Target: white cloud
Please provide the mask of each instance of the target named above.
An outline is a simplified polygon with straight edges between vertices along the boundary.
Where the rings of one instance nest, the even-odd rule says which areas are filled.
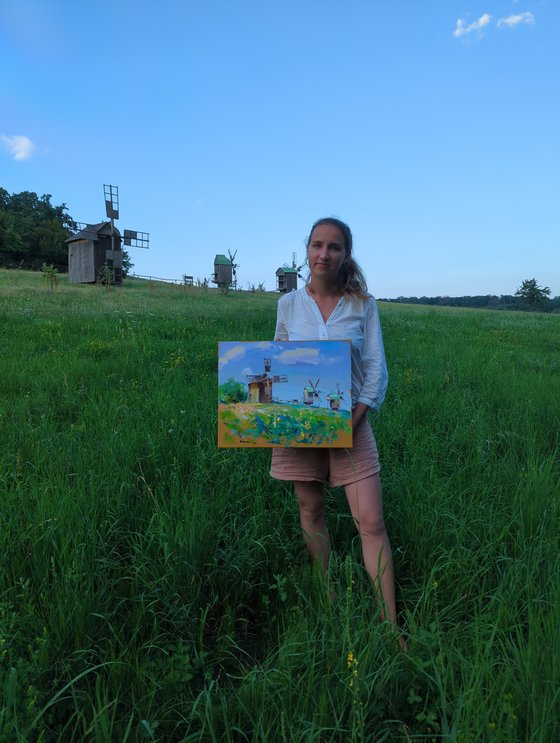
[[[499,19],[497,23],[498,27],[506,26],[510,28],[522,24],[530,25],[534,24],[534,15],[529,11],[518,14],[514,14],[504,18]]]
[[[476,31],[480,31],[489,24],[491,17],[488,13],[485,13],[476,21],[469,25],[465,25],[465,20],[458,18],[456,28],[453,32],[453,36],[458,38]]]
[[[23,135],[0,135],[0,141],[4,146],[13,156],[14,160],[25,160],[30,158],[35,148],[35,146],[29,138]]]

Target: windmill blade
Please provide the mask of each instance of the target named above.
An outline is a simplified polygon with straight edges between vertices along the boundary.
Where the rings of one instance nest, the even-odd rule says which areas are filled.
[[[149,242],[150,238],[149,233],[125,229],[123,235],[123,241],[125,246],[129,246],[133,247],[149,249]]]
[[[78,222],[74,220],[72,225],[67,225],[67,230],[73,234],[77,234],[81,232],[85,233],[89,231],[86,229],[90,226],[88,223]],[[91,230],[91,235],[95,237],[96,233],[95,230]]]
[[[104,195],[106,210],[106,214],[109,219],[119,220],[119,204],[118,187],[110,184],[104,184]]]

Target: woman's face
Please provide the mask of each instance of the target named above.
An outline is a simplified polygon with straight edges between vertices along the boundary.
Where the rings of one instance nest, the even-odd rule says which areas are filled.
[[[339,272],[347,257],[347,252],[343,233],[337,226],[328,223],[319,225],[312,231],[307,250],[307,254],[311,275],[322,280],[329,280],[335,283],[338,279]]]

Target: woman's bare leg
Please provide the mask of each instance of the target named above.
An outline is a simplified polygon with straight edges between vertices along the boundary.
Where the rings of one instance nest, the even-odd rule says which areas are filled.
[[[384,521],[383,513],[381,483],[379,474],[376,474],[346,486],[345,490],[350,509],[360,535],[364,562],[365,567],[373,582],[380,611],[380,617],[382,621],[386,619],[396,625],[396,610],[393,563],[391,548]]]
[[[304,481],[296,481],[294,485],[300,512],[300,521],[307,547],[313,559],[318,561],[323,571],[326,572],[328,565],[330,549],[330,539],[325,520],[325,501],[324,488],[322,483],[315,481],[308,482]]]

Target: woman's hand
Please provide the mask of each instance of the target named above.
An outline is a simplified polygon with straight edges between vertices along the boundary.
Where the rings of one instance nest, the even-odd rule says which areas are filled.
[[[354,434],[358,427],[366,416],[369,409],[369,406],[364,403],[358,402],[352,410],[352,430]]]

